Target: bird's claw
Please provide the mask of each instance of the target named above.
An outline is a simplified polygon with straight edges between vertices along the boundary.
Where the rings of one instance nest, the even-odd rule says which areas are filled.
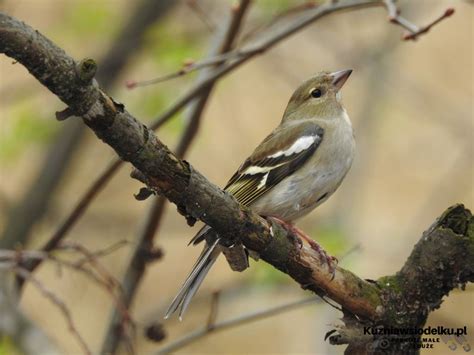
[[[328,266],[329,271],[331,275],[331,282],[334,278],[338,262],[337,258],[328,254],[317,242],[310,237],[304,232],[293,224],[286,222],[276,217],[269,217],[274,220],[289,232],[295,239],[295,243],[297,243],[297,248],[301,249],[303,245],[303,239],[309,244],[311,248],[317,252],[319,256]]]

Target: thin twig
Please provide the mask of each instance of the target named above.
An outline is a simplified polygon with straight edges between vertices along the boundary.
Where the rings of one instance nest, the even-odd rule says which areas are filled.
[[[318,6],[318,4],[314,1],[308,1],[302,4],[298,4],[293,7],[287,8],[273,16],[268,23],[261,24],[252,29],[245,34],[242,39],[242,42],[246,42],[259,33],[263,30],[265,30],[273,26],[278,22],[285,18]]]
[[[119,159],[115,159],[89,188],[71,212],[66,218],[49,240],[45,243],[41,249],[42,251],[47,252],[51,251],[58,247],[60,243],[84,213],[92,201],[116,172],[117,172],[119,167],[122,165],[123,161]],[[41,259],[36,260],[31,260],[21,266],[31,272],[33,272],[41,263]],[[17,277],[17,285],[20,293],[23,286],[24,280],[18,279]]]
[[[214,333],[245,324],[267,318],[310,304],[314,304],[320,300],[318,297],[312,297],[310,298],[292,302],[261,311],[254,312],[232,319],[214,323],[212,327],[207,326],[202,329],[194,331],[160,349],[157,353],[158,354],[162,355],[171,353],[188,345],[195,342],[211,333]]]
[[[447,8],[444,13],[427,25],[424,26],[419,28],[417,32],[405,34],[403,37],[404,40],[416,40],[419,36],[428,32],[432,27],[440,22],[445,19],[453,15],[455,11],[454,8]]]
[[[243,51],[239,50],[221,54],[196,62],[191,61],[187,60],[183,64],[182,68],[176,71],[153,79],[141,81],[137,81],[129,80],[126,84],[127,88],[132,89],[138,87],[142,87],[151,85],[163,82],[169,80],[174,79],[204,68],[209,67],[215,66],[223,63],[231,59],[237,59],[244,56],[249,54],[248,51]]]
[[[426,33],[435,25],[454,14],[455,11],[454,8],[449,8],[444,11],[445,12],[426,26],[419,27],[400,15],[400,9],[396,5],[394,0],[383,0],[385,6],[387,10],[389,17],[389,21],[395,24],[400,26],[408,31],[408,33],[404,34],[402,38],[405,40],[416,40],[421,35]]]
[[[219,304],[220,292],[218,289],[217,291],[213,292],[211,299],[211,304],[209,314],[206,325],[208,330],[209,329],[214,328],[215,324],[218,314],[218,308]]]
[[[187,0],[185,3],[199,18],[206,26],[210,32],[214,32],[216,30],[216,26],[215,24],[210,18],[204,9],[200,6],[199,1],[195,0]]]
[[[76,328],[70,312],[66,305],[59,297],[49,290],[27,270],[23,268],[19,267],[15,267],[13,271],[24,279],[28,281],[40,291],[42,295],[48,299],[54,304],[58,307],[58,308],[63,314],[68,324],[68,328],[77,340],[82,348],[85,354],[92,354],[92,353],[87,344],[82,337]]]
[[[76,261],[64,260],[52,254],[41,251],[31,250],[8,250],[0,249],[0,268],[10,270],[21,266],[25,261],[34,260],[51,261],[55,263],[61,272],[61,267],[66,267],[74,271],[82,273],[103,288],[110,294],[122,316],[122,318],[131,324],[131,328],[134,329],[134,324],[128,312],[127,308],[121,301],[121,295],[122,291],[120,283],[100,264],[97,258],[108,255],[124,245],[126,241],[121,241],[103,249],[96,251],[90,251],[86,248],[78,244],[69,243],[69,245],[61,245],[58,249],[71,250],[86,256]],[[91,267],[90,269],[86,265]]]
[[[76,265],[80,266],[88,262],[93,258],[98,258],[109,255],[119,249],[128,244],[130,244],[130,242],[126,240],[121,240],[103,249],[91,252],[85,257],[77,261],[76,260]]]

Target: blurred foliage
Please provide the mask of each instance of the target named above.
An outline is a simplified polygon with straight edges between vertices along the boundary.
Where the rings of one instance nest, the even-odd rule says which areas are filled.
[[[15,347],[13,341],[9,337],[5,336],[0,336],[0,355],[18,355],[20,354],[19,350]]]
[[[182,24],[175,21],[165,21],[158,26],[151,28],[146,37],[146,42],[152,44],[146,48],[146,53],[156,64],[168,70],[178,70],[185,60],[189,59],[198,60],[203,56],[203,36],[195,31],[187,31],[183,30]],[[190,77],[190,74],[185,77]]]
[[[169,107],[171,103],[175,101],[178,97],[175,91],[161,88],[158,83],[149,93],[139,96],[136,103],[140,110],[140,115],[143,115],[149,123],[154,122],[157,116]],[[172,139],[177,138],[184,128],[184,123],[183,114],[179,113],[165,123],[160,129],[160,134]]]
[[[145,47],[146,57],[152,61],[153,65],[157,67],[160,73],[150,73],[150,77],[142,80],[148,80],[174,72],[180,69],[185,61],[190,60],[199,60],[205,56],[204,47],[205,39],[202,34],[195,31],[190,31],[175,21],[166,21],[157,26],[153,27],[148,31],[145,41],[151,45]],[[190,83],[195,80],[197,73],[191,73],[182,77],[169,81],[155,84],[148,89],[139,89],[149,91],[138,98],[138,107],[146,117],[152,120],[179,98],[183,88],[183,81]],[[184,123],[183,114],[179,114],[165,124],[159,131],[176,139],[184,127]]]
[[[118,15],[117,10],[107,2],[74,1],[68,4],[64,9],[63,13],[64,19],[58,22],[56,26],[52,28],[52,33],[58,33],[74,40],[79,37],[83,38],[89,34],[89,41],[103,41],[104,37],[108,37],[114,33],[120,22],[111,20]],[[64,26],[64,23],[68,23],[68,26]]]
[[[255,3],[261,11],[264,17],[272,18],[275,14],[285,10],[291,7],[297,6],[301,4],[308,2],[306,1],[283,0],[261,0]]]
[[[329,254],[335,256],[339,256],[345,253],[351,246],[347,240],[345,231],[343,231],[341,223],[334,223],[330,224],[324,224],[315,229],[309,231],[309,235],[313,237]]]
[[[305,5],[314,4],[319,4],[325,2],[322,0],[309,1],[307,0],[260,0],[255,3],[257,8],[261,10],[261,14],[264,19],[271,19],[276,15],[285,11],[300,7],[300,6],[305,7]]]
[[[265,262],[256,262],[252,259],[250,259],[250,273],[251,277],[248,282],[252,285],[259,285],[265,287],[269,287],[284,284],[289,284],[293,283],[292,279],[287,275],[281,272],[269,264]]]
[[[11,108],[11,114],[15,119],[9,120],[9,127],[4,126],[0,133],[0,161],[5,162],[10,162],[16,158],[26,149],[30,147],[34,144],[46,144],[59,128],[56,121],[50,118],[42,119],[35,110],[38,109],[36,105],[29,102],[24,102]]]

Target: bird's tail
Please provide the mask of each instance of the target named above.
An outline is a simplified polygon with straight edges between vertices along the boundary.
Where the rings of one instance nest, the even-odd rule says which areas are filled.
[[[170,305],[166,313],[165,318],[166,319],[179,309],[179,319],[181,320],[193,297],[199,288],[205,277],[221,252],[221,249],[218,244],[220,239],[217,236],[211,240],[206,240],[206,244],[202,252],[193,267],[191,272]],[[205,225],[193,239],[192,242],[196,240],[204,240],[208,234],[212,231],[210,227],[206,226]]]

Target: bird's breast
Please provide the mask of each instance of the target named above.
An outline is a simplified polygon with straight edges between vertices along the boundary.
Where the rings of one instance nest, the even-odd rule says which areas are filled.
[[[260,214],[275,216],[287,221],[291,221],[303,216],[328,199],[340,185],[351,166],[355,151],[355,145],[352,127],[347,119],[341,117],[338,122],[331,122],[332,126],[328,126],[325,130],[323,140],[313,156],[295,173],[285,179],[252,205],[253,209]]]

